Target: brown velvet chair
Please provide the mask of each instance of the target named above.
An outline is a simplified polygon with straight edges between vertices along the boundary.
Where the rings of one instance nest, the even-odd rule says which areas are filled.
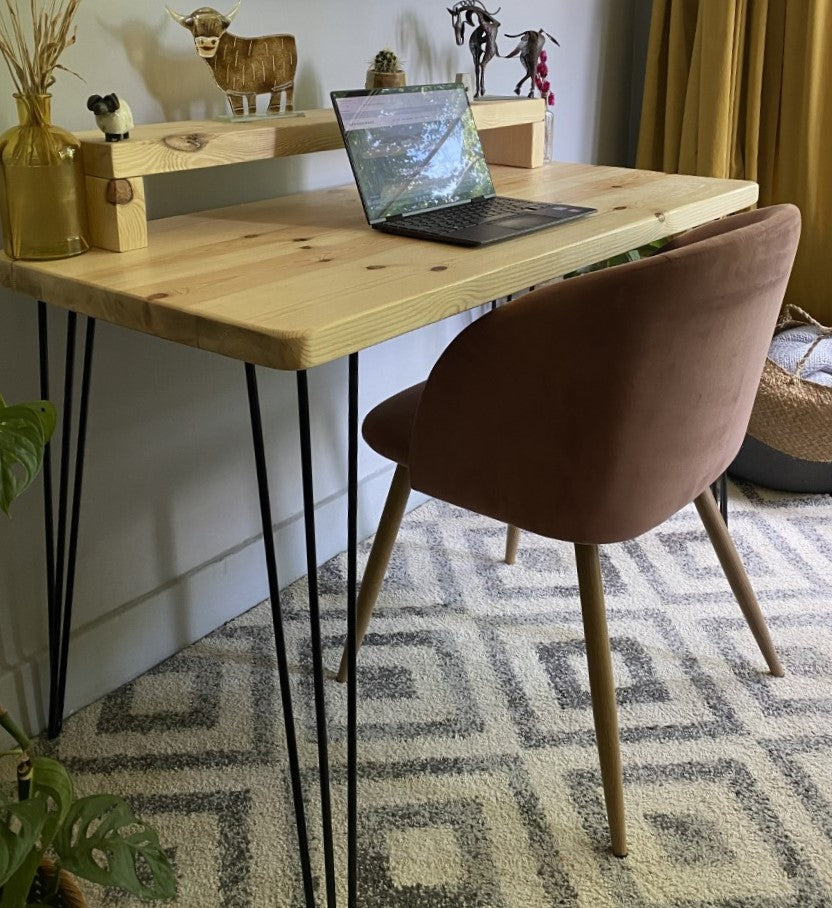
[[[653,528],[693,500],[742,611],[773,675],[784,674],[753,591],[709,488],[734,458],[742,442],[801,231],[797,208],[785,204],[732,216],[686,233],[650,258],[545,287],[482,317],[459,334],[438,360],[426,382],[397,394],[375,408],[364,420],[363,435],[370,446],[398,464],[359,594],[358,643],[364,636],[411,488],[540,535],[574,543],[596,733],[613,853],[627,853],[616,703],[598,550],[599,544],[629,540]]]

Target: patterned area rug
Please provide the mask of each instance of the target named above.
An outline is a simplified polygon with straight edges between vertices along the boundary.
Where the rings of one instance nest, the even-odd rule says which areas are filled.
[[[745,560],[787,671],[786,679],[770,678],[692,508],[637,541],[602,549],[621,719],[630,856],[622,860],[610,855],[596,753],[571,546],[523,534],[517,565],[501,562],[504,527],[445,505],[430,502],[407,517],[370,633],[360,656],[360,908],[496,908],[704,906],[783,908],[832,907],[832,499],[825,496],[788,497],[743,486],[731,488],[731,530]],[[68,721],[59,745],[82,790],[120,790],[159,830],[179,869],[181,908],[296,908],[301,902],[276,685],[269,612],[264,603]],[[316,874],[322,873],[305,583],[296,583],[284,596]],[[339,874],[344,868],[344,687],[329,681],[328,701]],[[321,575],[327,665],[337,667],[344,619],[344,558],[326,564]],[[92,904],[130,906],[140,903],[98,891]]]

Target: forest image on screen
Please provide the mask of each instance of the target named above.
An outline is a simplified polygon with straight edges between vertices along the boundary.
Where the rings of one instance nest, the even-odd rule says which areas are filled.
[[[393,215],[421,211],[462,201],[481,195],[493,195],[494,189],[464,91],[450,86],[446,88],[344,97],[337,101],[357,183],[370,221],[376,221]]]

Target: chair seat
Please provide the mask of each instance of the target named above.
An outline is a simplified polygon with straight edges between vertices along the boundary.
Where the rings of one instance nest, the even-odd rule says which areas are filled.
[[[425,384],[423,381],[392,396],[374,408],[365,418],[362,429],[363,437],[370,447],[395,463],[405,466],[409,463],[410,446],[416,414]]]

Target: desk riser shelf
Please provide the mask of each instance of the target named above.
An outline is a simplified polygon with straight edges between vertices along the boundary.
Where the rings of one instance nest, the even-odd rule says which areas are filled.
[[[78,133],[83,149],[87,199],[93,246],[120,253],[145,247],[148,243],[144,177],[156,174],[231,165],[244,162],[333,150],[344,147],[332,109],[303,111],[302,115],[239,121],[205,120],[135,126],[128,141],[107,144],[99,132]],[[543,163],[543,119],[545,107],[541,98],[476,102],[471,106],[489,163],[531,168]]]

